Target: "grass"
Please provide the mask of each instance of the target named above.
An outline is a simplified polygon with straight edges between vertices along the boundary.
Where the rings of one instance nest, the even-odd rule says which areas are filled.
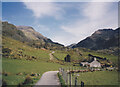
[[[92,54],[92,55],[101,57],[106,58],[113,62],[113,63],[118,64],[118,56],[113,55],[111,54],[112,55],[100,53],[90,50],[91,51],[85,51],[81,49],[80,48],[81,53],[82,53],[84,58],[88,58],[88,54]]]
[[[15,55],[15,57],[18,57],[18,59],[13,59],[12,56],[11,56],[8,58],[3,58],[2,63],[2,70],[7,73],[8,73],[8,76],[3,76],[3,78],[7,83],[9,85],[17,85],[25,80],[26,75],[30,75],[32,73],[38,73],[41,75],[37,77],[31,77],[34,79],[34,83],[36,83],[40,78],[44,72],[58,70],[60,66],[61,67],[68,67],[69,65],[69,63],[65,64],[66,65],[61,65],[55,62],[50,62],[49,59],[49,55],[50,51],[49,50],[37,49],[29,46],[24,43],[17,41],[7,37],[3,37],[3,44],[4,48],[8,48],[12,50],[11,55]],[[79,84],[81,80],[85,82],[86,85],[95,85],[104,84],[102,85],[109,84],[117,84],[117,72],[113,71],[110,72],[106,71],[102,71],[100,72],[96,72],[90,73],[92,72],[84,73],[79,73],[80,75],[80,77],[78,77],[79,81]],[[117,58],[116,56],[104,54],[98,53],[94,51],[86,51],[80,50],[80,53],[83,55],[82,58],[80,57],[78,53],[74,52],[73,50],[67,51],[62,51],[56,50],[54,54],[58,59],[63,60],[67,54],[70,54],[72,60],[76,60],[86,58],[88,57],[88,54],[90,54],[101,57],[105,57],[111,60],[112,62],[117,63]],[[19,59],[18,61],[19,58],[20,57],[16,55],[19,54],[19,51],[23,52],[22,53],[22,55],[28,55],[26,57],[22,56],[20,61]],[[29,56],[31,57],[33,56],[37,58],[37,59],[33,60],[35,61],[26,60],[27,57],[29,57]],[[15,75],[18,73],[22,73],[22,75]],[[77,67],[79,66],[74,66]],[[70,66],[72,66],[71,64]]]
[[[61,51],[55,51],[54,56],[58,58],[60,60],[64,60],[64,59],[66,56],[68,54]]]
[[[77,60],[81,59],[80,55],[74,51],[72,50],[68,51],[64,51],[56,50],[54,54],[54,56],[58,58],[60,60],[64,60],[64,59],[67,55],[68,53],[71,57],[72,62],[73,60]]]
[[[77,73],[79,74],[78,79],[78,85],[80,85],[81,81],[83,81],[85,85],[118,85],[118,72],[116,71],[94,71],[96,72],[91,72],[81,73]],[[75,77],[74,75],[73,77]]]
[[[60,83],[62,87],[67,87],[65,83],[65,82],[60,74],[61,73],[57,73]]]
[[[49,60],[49,55],[50,51],[46,50],[38,49],[31,47],[27,45],[25,44],[27,43],[23,43],[19,41],[17,41],[7,37],[3,37],[3,46],[6,48],[8,48],[12,50],[11,55],[16,55],[14,56],[18,57],[17,53],[18,55],[20,50],[21,51],[23,55],[32,56],[36,57],[38,61],[39,60]],[[25,57],[22,57],[22,59],[25,59]]]
[[[7,80],[8,85],[15,85],[19,84],[19,83],[24,81],[25,77],[25,75],[15,75],[18,73],[24,73],[24,72],[28,74],[31,74],[32,72],[35,73],[40,73],[40,75],[36,81],[34,83],[38,80],[39,80],[43,73],[47,71],[54,71],[59,69],[59,67],[63,67],[63,66],[56,63],[52,63],[41,61],[31,61],[21,60],[9,59],[3,58],[2,64],[3,66],[3,70],[4,72],[8,72],[9,73],[8,76],[3,76],[3,78],[6,82]]]
[[[118,56],[106,54],[100,53],[90,50],[84,51],[86,50],[80,49],[79,48],[79,53],[80,53],[83,55],[81,56],[77,53],[72,50],[68,51],[61,51],[59,50],[55,51],[54,56],[58,58],[60,60],[64,60],[64,59],[68,53],[69,54],[70,54],[72,62],[76,61],[77,59],[77,61],[80,60],[81,61],[85,59],[89,58],[88,55],[89,54],[93,54],[91,55],[98,56],[103,58],[107,58],[108,59],[116,65],[118,65]]]
[[[3,72],[4,72],[8,74],[7,76],[3,75],[3,79],[7,82],[8,85],[17,85],[25,80],[26,74],[30,74],[29,75],[32,73],[38,73],[41,75],[38,77],[33,77],[34,81],[35,84],[40,78],[44,72],[58,70],[60,66],[61,67],[65,67],[67,65],[63,66],[59,64],[54,62],[50,62],[49,59],[49,55],[50,51],[49,50],[37,49],[29,46],[25,43],[23,43],[19,41],[13,40],[12,38],[4,37],[3,38],[3,44],[4,48],[9,48],[11,51],[10,55],[8,58],[1,58],[3,59],[2,62],[3,68],[2,66]],[[32,56],[36,57],[38,59],[30,60],[25,60],[29,57],[33,57]],[[27,57],[21,56],[16,55],[18,54],[27,55]],[[19,73],[22,73],[22,75],[15,75]],[[21,57],[20,61],[19,59],[18,61],[19,57]],[[14,55],[14,57],[11,56],[12,55]],[[16,59],[13,58],[16,57]],[[19,53],[20,52],[22,53]]]

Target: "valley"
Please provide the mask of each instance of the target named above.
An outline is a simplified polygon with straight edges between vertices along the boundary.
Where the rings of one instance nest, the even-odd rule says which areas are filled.
[[[28,27],[24,29],[28,29],[29,31],[24,31],[23,33],[24,27],[21,28],[23,28],[22,31],[19,29],[14,25],[7,22],[3,22],[3,27],[2,46],[2,57],[3,55],[2,61],[3,69],[2,67],[3,73],[2,71],[4,85],[5,84],[10,85],[34,85],[40,79],[43,74],[44,73],[48,71],[58,71],[60,67],[67,69],[69,68],[67,67],[78,69],[90,69],[86,67],[82,67],[81,62],[86,62],[91,63],[94,59],[95,56],[97,60],[98,61],[103,65],[102,68],[105,69],[107,68],[105,67],[111,67],[111,66],[116,69],[112,71],[105,71],[97,72],[91,73],[93,72],[79,73],[81,77],[78,77],[80,84],[80,81],[84,81],[86,85],[100,84],[102,80],[102,78],[106,80],[107,76],[111,76],[110,80],[106,81],[107,82],[102,83],[102,85],[106,85],[107,83],[109,86],[112,81],[115,85],[119,83],[116,82],[118,78],[117,77],[118,60],[118,56],[114,54],[111,54],[94,50],[88,49],[89,48],[77,47],[73,48],[69,47],[65,47],[64,45],[54,42],[46,37],[43,36],[37,32],[32,28],[32,32],[30,26],[30,31]],[[29,32],[31,36],[28,38],[29,36],[25,33]],[[98,82],[92,80],[97,79],[97,74],[98,76]],[[29,78],[29,82],[26,82],[26,78],[28,80]],[[87,78],[91,78],[91,80],[87,80]],[[95,78],[91,75],[95,75],[96,76]],[[102,73],[103,77],[100,77]],[[114,76],[113,74],[115,74],[115,78]],[[106,74],[107,72],[108,74],[108,75]]]

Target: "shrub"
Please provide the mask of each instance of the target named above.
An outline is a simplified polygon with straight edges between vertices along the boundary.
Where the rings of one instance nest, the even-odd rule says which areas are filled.
[[[15,75],[22,75],[24,74],[20,72]]]
[[[3,71],[2,74],[2,75],[7,76],[11,74],[8,72]]]
[[[7,82],[4,80],[2,80],[2,87],[7,87]]]
[[[62,87],[67,87],[64,80],[63,79],[62,75],[59,74],[61,73],[57,73],[61,86]]]
[[[33,83],[33,80],[30,76],[26,76],[25,80],[23,84],[28,84]]]
[[[4,53],[8,53],[8,54],[12,51],[8,48],[2,48],[2,52]]]

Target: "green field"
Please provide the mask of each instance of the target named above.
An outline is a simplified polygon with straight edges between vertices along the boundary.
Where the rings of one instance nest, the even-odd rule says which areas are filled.
[[[52,71],[57,70],[60,68],[58,67],[63,67],[63,66],[56,63],[53,63],[41,61],[31,61],[21,60],[9,59],[3,58],[2,65],[3,63],[3,72],[7,72],[8,74],[8,76],[3,76],[3,78],[7,83],[9,85],[18,85],[19,83],[24,81],[26,75],[22,74],[24,75],[15,75],[18,73],[24,73],[29,74],[34,73],[38,73],[40,74],[39,78],[38,76],[36,81],[39,80],[43,73],[47,71]]]
[[[78,73],[73,76],[74,77],[79,74],[80,75],[76,77],[79,77],[77,78],[78,80],[78,84],[82,83],[80,82],[83,81],[85,85],[118,85],[118,72],[116,71],[96,71],[94,72],[90,72],[82,73]]]
[[[7,48],[8,52],[10,49],[10,52],[6,53],[4,53],[5,57],[1,58],[4,60],[2,60],[3,80],[5,80],[6,81],[8,85],[17,85],[20,83],[24,82],[26,76],[33,74],[31,73],[36,73],[41,75],[39,76],[31,76],[34,82],[33,84],[37,82],[40,78],[44,72],[57,70],[61,67],[67,67],[70,65],[71,67],[75,63],[73,62],[78,62],[78,60],[86,59],[88,58],[88,54],[90,54],[101,57],[105,57],[110,60],[116,64],[117,64],[117,56],[105,54],[98,53],[94,51],[87,51],[80,49],[78,52],[72,49],[68,50],[70,51],[62,50],[53,50],[56,52],[52,55],[54,55],[54,57],[59,59],[60,60],[56,60],[50,61],[50,58],[49,53],[53,52],[52,51],[45,49],[38,49],[27,45],[27,43],[25,43],[15,40],[11,38],[5,37],[3,37],[3,50],[7,51],[6,50]],[[79,73],[80,75],[78,78],[78,80],[79,84],[81,80],[85,82],[86,85],[97,85],[114,84],[112,85],[117,84],[117,72],[115,71],[110,71],[112,72],[106,71],[102,71],[100,72],[96,72],[90,73],[92,72],[84,73]],[[71,58],[71,63],[68,63],[63,61],[67,54],[70,54]],[[74,66],[75,67],[79,68],[80,67],[79,64],[76,66]],[[80,52],[82,55],[81,57],[79,54]],[[83,69],[83,67],[80,68]]]

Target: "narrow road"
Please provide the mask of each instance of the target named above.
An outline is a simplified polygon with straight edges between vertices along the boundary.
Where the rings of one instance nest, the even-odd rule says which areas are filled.
[[[50,53],[49,52],[50,60],[54,60],[53,53],[56,53],[53,51],[54,52]]]
[[[54,60],[54,58],[51,52],[49,55],[50,56],[50,60]]]
[[[38,87],[40,85],[51,85],[55,86],[60,87],[60,83],[58,78],[57,75],[58,71],[47,71],[49,72],[45,72],[42,76],[40,80],[36,83],[34,87]]]

